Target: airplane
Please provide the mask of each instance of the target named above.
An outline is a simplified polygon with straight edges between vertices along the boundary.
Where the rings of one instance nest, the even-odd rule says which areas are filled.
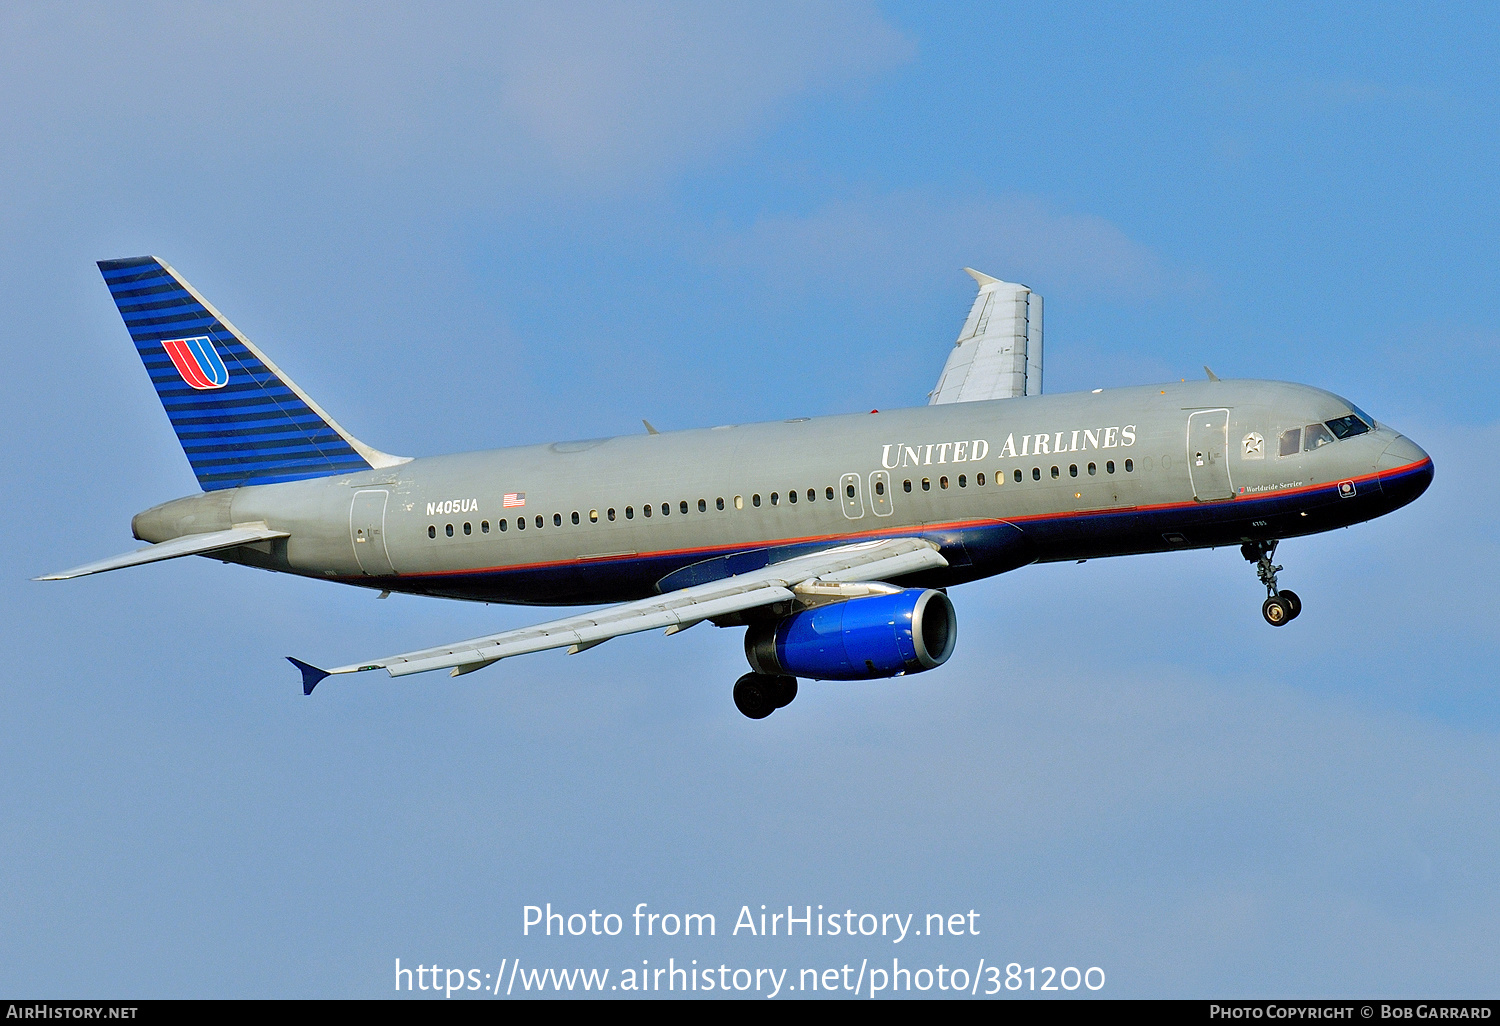
[[[979,291],[925,407],[763,423],[602,438],[413,459],[384,453],[351,436],[166,263],[152,256],[101,261],[98,265],[202,490],[136,514],[131,531],[147,547],[39,579],[58,580],[191,555],[378,590],[485,602],[602,608],[488,636],[326,669],[292,657],[308,697],[324,678],[384,668],[393,677],[442,668],[460,676],[516,655],[563,647],[576,654],[624,634],[659,629],[669,636],[702,623],[743,628],[748,671],[732,687],[738,711],[759,720],[794,700],[800,679],[852,681],[925,673],[946,663],[957,642],[957,618],[948,588],[1036,563],[1236,545],[1268,591],[1261,615],[1278,628],[1298,618],[1302,600],[1278,584],[1277,543],[1374,519],[1416,500],[1433,480],[1433,461],[1417,444],[1337,395],[1311,386],[1263,380],[1206,380],[1042,395],[1042,298],[1028,288],[967,269]]]

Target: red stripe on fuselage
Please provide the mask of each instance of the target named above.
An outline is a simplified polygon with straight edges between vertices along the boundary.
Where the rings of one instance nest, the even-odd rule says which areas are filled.
[[[593,559],[571,559],[481,568],[403,573],[396,575],[404,579],[424,579],[601,565],[635,561],[708,554],[721,555],[834,541],[849,544],[886,537],[919,536],[966,528],[1005,523],[1014,525],[1125,514],[1151,513],[1187,509],[1223,508],[1232,505],[1245,505],[1327,490],[1336,491],[1340,482],[1326,482],[1281,491],[1207,502],[1192,501],[1056,512],[999,518],[991,517],[853,533],[819,535],[751,542],[731,547],[717,546],[664,550]],[[1340,480],[1359,484],[1403,475],[1431,464],[1429,457],[1398,468]],[[372,579],[362,576],[337,578],[366,582]]]

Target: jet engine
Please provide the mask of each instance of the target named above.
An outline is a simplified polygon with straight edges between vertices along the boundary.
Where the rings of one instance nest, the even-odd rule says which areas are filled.
[[[940,666],[950,657],[956,642],[957,627],[954,607],[946,595],[937,590],[907,589],[890,594],[851,599],[806,609],[773,623],[753,625],[746,633],[745,645],[748,662],[758,673],[827,680],[870,680],[920,672]]]

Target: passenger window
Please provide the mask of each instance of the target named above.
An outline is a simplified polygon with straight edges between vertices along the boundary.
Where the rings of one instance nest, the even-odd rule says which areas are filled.
[[[905,492],[910,493],[912,490],[912,484],[909,478],[903,482],[903,488]]]
[[[661,508],[661,512],[664,517],[670,514],[670,503],[663,502]]]
[[[577,525],[580,523],[580,514],[576,511],[571,512],[571,520],[572,524]]]
[[[1077,465],[1070,465],[1069,470],[1070,476],[1076,478],[1078,475],[1078,469]]]
[[[967,480],[965,475],[960,475],[958,478],[958,487],[963,488],[967,486]]]
[[[1106,462],[1106,472],[1111,475],[1115,473],[1115,462],[1111,460]]]
[[[698,501],[697,506],[699,512],[706,512],[707,506],[705,499],[700,498]],[[722,507],[722,500],[719,501]]]
[[[454,528],[452,524],[448,524],[445,529],[447,537],[454,537]]]
[[[1059,478],[1060,474],[1058,466],[1055,465],[1050,468],[1050,473],[1051,477],[1055,480]]]
[[[545,520],[542,515],[537,515],[535,519],[535,524],[538,529],[544,527]]]
[[[743,510],[744,506],[744,501],[742,496],[736,495],[733,500],[733,503],[736,510]]]
[[[1124,470],[1128,473],[1133,472],[1133,459],[1126,459],[1124,462]]]
[[[481,522],[481,532],[486,534],[490,532],[490,524],[487,520]]]
[[[1279,455],[1283,457],[1297,454],[1301,449],[1301,427],[1288,429],[1280,435]]]
[[[1014,480],[1019,483],[1023,481],[1023,473],[1019,468],[1014,470]]]
[[[435,525],[430,525],[428,530],[429,538],[436,538],[436,530]]]
[[[976,484],[981,487],[985,485],[985,474],[982,472],[976,475]],[[1000,480],[997,477],[997,482]]]
[[[632,506],[627,505],[625,509],[625,513],[626,519],[633,519],[634,515],[634,511]]]
[[[721,511],[725,509],[725,501],[722,497],[718,497],[716,501],[717,509]]]
[[[503,519],[498,522],[498,527],[501,532],[506,532],[508,529],[508,521],[505,519]]]
[[[607,518],[610,522],[614,522],[617,518],[616,511],[613,507],[607,510]]]
[[[463,526],[463,533],[467,536],[472,534],[472,524],[469,522],[465,522]]]
[[[589,518],[591,523],[597,523],[599,518],[599,513],[597,509],[591,509],[589,513]]]
[[[689,511],[689,506],[687,500],[682,500],[680,503],[680,514],[686,515]],[[701,505],[702,500],[700,500]]]
[[[827,500],[831,502],[834,498],[834,490],[831,486],[827,486],[825,490]]]
[[[1091,462],[1087,466],[1087,471],[1090,476],[1095,476],[1097,471],[1096,464]]]
[[[931,485],[931,479],[923,478],[921,483],[923,491],[930,491]]]
[[[1032,476],[1034,481],[1041,481],[1041,473],[1040,468],[1034,467],[1033,469]]]
[[[752,495],[752,502],[753,506],[758,507],[761,505],[761,498],[758,492]]]
[[[949,480],[946,476],[940,477],[940,487],[946,490],[949,486]]]
[[[652,505],[649,503],[643,505],[643,514],[646,518],[650,518],[652,515]],[[629,511],[627,507],[627,516],[629,515]]]
[[[770,497],[770,503],[773,507],[779,505],[779,493],[773,492]]]
[[[553,513],[553,520],[554,526],[561,526],[562,522],[562,517],[560,513]]]
[[[1310,451],[1331,443],[1335,440],[1331,432],[1321,423],[1306,425],[1304,436],[1304,451]]]
[[[793,489],[788,492],[788,501],[794,504],[798,502],[798,495],[797,490]]]
[[[886,490],[884,480],[877,480],[875,486],[875,491],[876,495],[883,496]]]
[[[518,517],[516,524],[518,530],[526,530],[526,521],[524,517]]]
[[[816,500],[816,489],[809,488],[806,493],[807,501],[812,502]]]

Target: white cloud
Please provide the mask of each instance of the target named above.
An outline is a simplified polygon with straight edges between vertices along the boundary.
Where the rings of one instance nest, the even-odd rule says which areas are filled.
[[[7,137],[0,164],[45,186],[54,171],[96,167],[114,176],[171,169],[174,163],[229,167],[259,176],[309,164],[326,177],[393,166],[417,168],[427,183],[498,194],[501,181],[565,181],[576,187],[614,189],[707,161],[769,126],[795,96],[854,85],[909,58],[913,47],[867,2],[814,5],[579,4],[451,5],[430,8],[248,4],[49,7],[0,11],[0,125]]]
[[[913,192],[895,192],[834,201],[808,214],[770,217],[722,240],[716,251],[720,261],[762,273],[781,287],[856,287],[866,295],[927,288],[967,265],[998,277],[1023,282],[1041,292],[1143,299],[1185,284],[1187,277],[1169,270],[1155,250],[1130,238],[1116,224],[1096,215],[1057,210],[1040,199],[1023,195],[946,199]]]
[[[912,46],[867,4],[713,5],[672,3],[588,4],[539,4],[519,14],[497,41],[503,73],[502,104],[543,146],[559,167],[574,173],[599,174],[610,168],[646,169],[703,158],[763,127],[788,99],[811,88],[837,87],[866,78],[909,58]]]

